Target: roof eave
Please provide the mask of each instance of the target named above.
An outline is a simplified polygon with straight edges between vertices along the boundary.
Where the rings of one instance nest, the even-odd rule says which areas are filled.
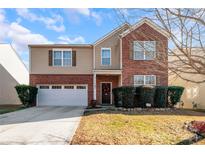
[[[28,47],[91,47],[94,45],[90,44],[29,44]]]
[[[113,34],[118,31],[125,26],[125,25],[130,26],[130,24],[126,22],[124,23],[110,32],[105,35],[93,43],[94,47],[95,46],[107,38],[108,38]]]
[[[129,29],[124,32],[121,34],[120,35],[122,38],[126,36],[131,32],[139,27],[143,24],[145,23],[152,27],[153,28],[161,34],[167,38],[170,38],[170,34],[163,29],[158,25],[149,19],[147,18],[143,18],[143,19],[136,23],[130,28],[132,28],[131,30]]]

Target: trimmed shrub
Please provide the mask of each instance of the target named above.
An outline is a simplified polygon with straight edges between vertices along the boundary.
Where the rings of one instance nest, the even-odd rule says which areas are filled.
[[[170,87],[164,86],[155,86],[157,87],[149,86],[144,86],[136,87],[128,86],[124,86],[122,87],[114,88],[113,91],[114,99],[114,103],[116,107],[122,107],[129,108],[136,107],[140,107],[144,108],[148,106],[145,104],[151,104],[151,107],[163,108],[168,107],[172,107],[179,102],[184,89],[183,87],[175,86],[168,86]]]
[[[166,86],[156,86],[155,89],[155,94],[154,107],[160,108],[164,108],[167,107],[167,95],[168,87]]]
[[[140,107],[144,107],[143,108],[147,107],[146,104],[151,104],[151,107],[155,106],[154,105],[155,88],[152,86],[141,86],[140,89]]]
[[[15,86],[15,88],[17,92],[19,98],[24,106],[24,107],[28,107],[33,106],[31,105],[35,102],[38,89],[35,87],[27,85],[19,85]]]
[[[134,101],[134,105],[133,103],[134,107],[141,107],[140,104],[140,93],[141,87],[135,87],[135,92]]]
[[[127,86],[126,87],[122,87],[122,101],[123,107],[128,108],[133,108],[134,106],[135,91],[135,87]]]
[[[179,102],[180,102],[180,100],[184,90],[184,87],[178,86],[168,86],[168,105],[169,107],[173,107],[175,105]]]
[[[128,86],[124,86],[122,87],[115,88],[111,91],[113,91],[114,99],[114,103],[116,107],[122,107],[129,108],[134,107],[135,90],[135,87]]]
[[[122,87],[116,87],[118,88],[114,88],[113,87],[112,92],[114,96],[114,105],[117,107],[122,107]]]

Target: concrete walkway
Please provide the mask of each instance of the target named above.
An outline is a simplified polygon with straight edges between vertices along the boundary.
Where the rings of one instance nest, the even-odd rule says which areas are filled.
[[[31,108],[14,112],[0,115],[0,144],[67,144],[69,143],[77,128],[84,110],[82,107],[33,107]]]

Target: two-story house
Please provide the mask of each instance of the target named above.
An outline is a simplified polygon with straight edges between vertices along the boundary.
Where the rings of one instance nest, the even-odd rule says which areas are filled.
[[[30,84],[39,88],[36,104],[40,106],[45,105],[65,106],[63,105],[74,106],[87,106],[91,100],[97,100],[98,104],[112,104],[113,102],[112,89],[119,86],[126,86],[130,85],[134,86],[145,85],[168,85],[168,61],[167,57],[168,39],[168,34],[163,29],[147,18],[144,18],[134,25],[130,25],[126,23],[117,28],[98,40],[93,44],[55,44],[45,45],[41,44],[37,45],[29,45],[30,57]]]

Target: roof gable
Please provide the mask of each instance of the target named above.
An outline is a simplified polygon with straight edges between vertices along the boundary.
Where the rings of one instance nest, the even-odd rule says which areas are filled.
[[[133,31],[138,28],[145,23],[151,27],[155,30],[159,32],[161,34],[167,38],[169,38],[169,36],[168,32],[167,32],[159,26],[149,19],[148,18],[144,18],[132,26],[130,27],[131,28],[125,31],[121,34],[120,33],[121,37],[124,37]]]
[[[130,26],[129,23],[125,23],[120,26],[116,28],[102,37],[96,41],[95,40],[94,45],[96,45],[102,42],[106,39],[108,38],[120,30],[121,30],[127,26],[129,27]]]
[[[13,78],[20,84],[28,84],[29,78],[29,74],[28,70],[17,53],[14,49],[10,44],[0,44],[0,64],[4,67],[6,71],[10,73]]]

